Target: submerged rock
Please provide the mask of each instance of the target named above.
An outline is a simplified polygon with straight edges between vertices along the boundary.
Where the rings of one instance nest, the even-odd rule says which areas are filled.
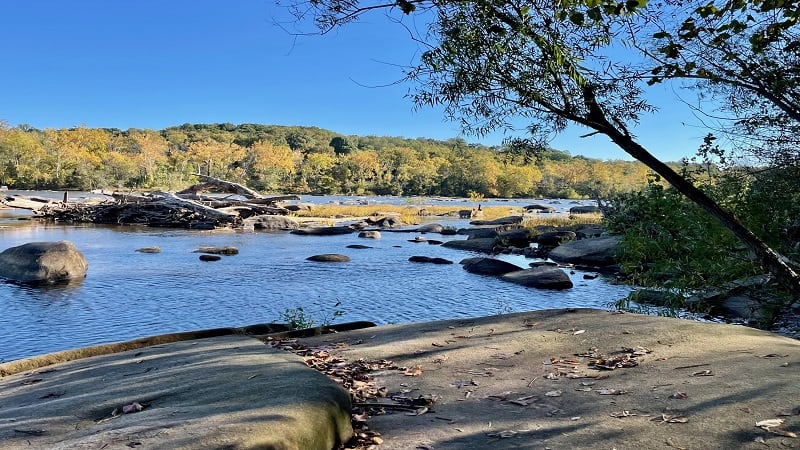
[[[322,254],[311,256],[305,259],[310,261],[323,262],[348,262],[351,260],[348,256],[340,254]]]
[[[290,231],[290,233],[294,234],[303,235],[319,235],[317,236],[334,235],[349,234],[355,232],[353,228],[345,226],[334,226],[330,227],[320,227],[302,228]]]
[[[416,256],[411,256],[409,259],[410,262],[424,263],[441,264],[453,264],[453,261],[438,257]]]
[[[161,251],[160,247],[156,246],[151,246],[153,247],[145,247],[137,249],[134,251],[141,253],[149,253],[151,254],[160,253]]]
[[[200,249],[195,250],[195,253],[203,253],[217,255],[235,255],[239,253],[238,248],[229,246],[223,247],[204,247],[206,246],[198,248]]]

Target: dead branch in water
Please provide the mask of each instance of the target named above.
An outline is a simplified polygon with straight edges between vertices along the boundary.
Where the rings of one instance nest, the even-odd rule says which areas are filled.
[[[290,211],[278,205],[278,201],[299,200],[298,196],[293,195],[266,197],[242,185],[198,174],[202,182],[176,193],[157,191],[149,193],[114,192],[96,191],[107,198],[78,202],[67,202],[37,197],[18,195],[0,196],[0,203],[12,207],[34,211],[37,217],[64,222],[83,222],[105,224],[130,224],[166,227],[213,229],[218,228],[236,228],[242,225],[242,220],[248,217],[260,215],[286,215]],[[205,191],[212,195],[199,195]],[[229,196],[220,196],[221,192]]]

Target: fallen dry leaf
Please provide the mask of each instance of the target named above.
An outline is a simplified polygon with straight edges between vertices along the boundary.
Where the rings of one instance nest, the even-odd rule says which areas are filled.
[[[660,423],[688,423],[688,418],[684,416],[662,414],[658,417],[654,417],[651,421],[660,420]]]
[[[422,407],[415,410],[416,411],[406,413],[407,416],[417,416],[422,415],[428,412],[430,410],[426,407]]]
[[[133,402],[133,403],[123,406],[122,411],[125,415],[126,414],[143,411],[144,407],[144,406],[137,402]]]
[[[601,389],[594,391],[601,395],[620,395],[625,394],[628,392],[627,391],[620,389],[613,389],[603,388],[605,389]]]
[[[684,399],[688,398],[688,394],[683,392],[676,392],[669,396],[670,399]]]
[[[514,436],[519,433],[515,431],[509,430],[499,432],[486,434],[490,437],[505,438],[509,438]]]
[[[553,390],[555,391],[550,391],[544,394],[545,396],[550,397],[558,397],[562,395],[562,391],[560,390]]]
[[[527,406],[537,399],[535,395],[528,395],[530,396],[521,397],[514,400],[510,400],[509,403],[510,403],[522,406]]]
[[[766,429],[779,426],[783,424],[785,422],[784,419],[766,419],[768,420],[763,420],[756,423],[755,426],[758,427]]]
[[[406,376],[418,376],[422,374],[423,372],[422,367],[418,365],[410,368],[408,368],[402,373]]]
[[[522,322],[524,326],[529,328],[534,327],[539,325],[539,322],[532,322],[528,321],[531,319],[526,319]]]
[[[633,416],[637,416],[635,415],[637,414],[631,413],[627,410],[623,410],[623,411],[614,412],[610,413],[610,416],[616,418],[621,418]]]
[[[796,433],[789,431],[777,429],[770,429],[768,431],[774,434],[780,435],[781,436],[793,438],[797,438],[798,436]]]
[[[510,391],[506,391],[498,394],[488,395],[486,398],[493,400],[507,401],[509,396],[514,393]]]

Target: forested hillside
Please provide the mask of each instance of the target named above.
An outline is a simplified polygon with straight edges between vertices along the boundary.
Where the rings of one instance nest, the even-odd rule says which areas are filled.
[[[320,128],[247,124],[186,124],[162,130],[69,128],[41,130],[26,126],[0,127],[0,184],[13,189],[88,189],[118,187],[141,189],[181,187],[194,182],[193,172],[240,182],[263,192],[468,196],[471,192],[488,197],[593,197],[639,189],[646,184],[648,170],[639,162],[594,160],[551,149],[539,150],[521,145],[492,147],[470,144],[461,139],[439,140],[367,136],[344,136]]]

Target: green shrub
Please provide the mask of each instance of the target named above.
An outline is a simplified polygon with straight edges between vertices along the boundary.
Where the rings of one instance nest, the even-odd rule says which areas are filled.
[[[605,225],[610,231],[623,235],[620,253],[621,270],[628,275],[631,283],[643,286],[658,287],[670,294],[672,306],[679,306],[680,300],[689,294],[715,287],[732,280],[760,273],[760,269],[750,257],[749,253],[732,234],[704,211],[677,191],[661,184],[659,178],[653,176],[643,191],[618,195],[611,200],[605,215]]]

